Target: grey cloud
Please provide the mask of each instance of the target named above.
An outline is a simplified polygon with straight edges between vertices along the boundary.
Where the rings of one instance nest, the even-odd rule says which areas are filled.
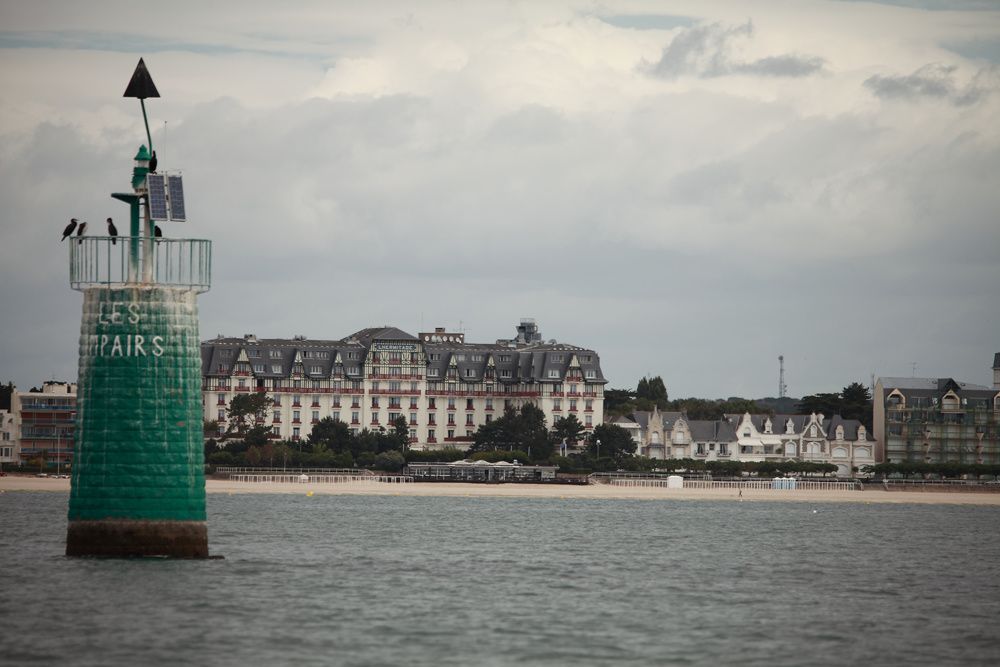
[[[733,71],[745,74],[779,77],[804,77],[821,71],[825,64],[825,59],[818,57],[787,54],[783,55],[766,57],[749,63],[734,65]]]
[[[993,66],[981,69],[966,86],[960,86],[955,77],[957,66],[932,63],[923,66],[908,75],[874,75],[865,80],[863,85],[879,98],[913,100],[924,98],[933,98],[947,100],[959,106],[974,104],[996,91],[998,87],[997,68]]]
[[[826,61],[819,57],[794,54],[779,54],[747,62],[735,61],[731,55],[732,45],[738,40],[752,38],[754,33],[753,23],[748,19],[747,23],[731,27],[725,27],[719,23],[694,27],[681,31],[663,50],[659,61],[645,67],[650,74],[663,78],[675,78],[682,75],[692,75],[704,77],[715,77],[729,75],[745,75],[779,77],[803,77],[822,71]]]

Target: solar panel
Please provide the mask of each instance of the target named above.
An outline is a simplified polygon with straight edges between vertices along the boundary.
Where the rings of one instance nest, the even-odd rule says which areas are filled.
[[[168,219],[166,193],[165,189],[164,176],[159,174],[148,174],[146,182],[147,186],[149,210],[151,219],[163,221]]]
[[[170,220],[177,221],[186,221],[185,206],[182,177],[178,175],[171,175],[167,176],[170,210]]]

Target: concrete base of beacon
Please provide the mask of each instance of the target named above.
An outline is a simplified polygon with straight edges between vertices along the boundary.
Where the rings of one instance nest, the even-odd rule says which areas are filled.
[[[160,557],[196,559],[209,558],[207,528],[206,522],[192,521],[158,521],[113,519],[93,521],[70,521],[68,526],[66,555],[73,557],[102,557],[115,558]]]

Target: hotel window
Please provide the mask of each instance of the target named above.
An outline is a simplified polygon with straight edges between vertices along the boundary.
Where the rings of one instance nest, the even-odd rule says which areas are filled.
[[[561,411],[562,407],[561,406],[561,399],[554,399],[553,402],[553,410],[560,411]]]
[[[274,410],[272,414],[273,421],[276,422],[280,422],[281,420],[281,414],[280,410]]]
[[[340,412],[333,412],[331,415],[333,420],[338,421],[340,421]]]
[[[470,378],[474,378],[476,375],[475,370],[471,368],[468,368],[464,369],[464,377]]]
[[[488,423],[492,422],[493,418],[493,415],[491,414],[486,414],[485,419],[486,423]]]
[[[471,414],[467,414],[466,423],[466,425],[470,426],[474,425],[473,419],[473,415]]]
[[[550,369],[548,372],[548,378],[553,379],[557,379],[560,377],[560,373],[558,369]]]
[[[508,379],[512,377],[512,373],[510,369],[502,369],[500,374],[501,378],[505,378]]]
[[[411,397],[410,400],[410,409],[417,409],[417,400],[415,397]]]
[[[282,367],[283,366],[275,364],[271,366],[271,372],[275,374],[280,374],[282,371]]]
[[[474,408],[474,400],[468,397],[466,406],[466,410],[473,410]]]
[[[355,424],[359,422],[359,412],[356,412],[356,411],[351,413],[351,414],[352,423],[356,423]]]
[[[436,414],[432,413],[428,415],[428,421],[429,425],[435,425],[436,423]]]
[[[555,362],[562,362],[563,360],[563,355],[559,354],[555,355],[553,355],[552,361]]]
[[[481,362],[483,359],[483,355],[471,355],[471,360],[475,362]]]
[[[402,391],[400,382],[390,382],[389,385],[389,390],[392,392],[400,392]]]
[[[585,410],[590,411],[592,411],[593,407],[593,401],[589,399],[588,398],[585,402]]]
[[[592,416],[590,415],[586,415],[585,418],[585,427],[589,428],[592,427]]]
[[[427,357],[432,361],[439,361],[441,356],[440,353],[432,353]]]
[[[357,353],[355,352],[348,352],[348,359],[357,359]]]
[[[428,369],[427,374],[428,377],[439,377],[439,370],[435,368],[430,368],[432,369]]]
[[[417,422],[417,414],[415,413],[410,413],[409,418],[410,425],[411,424],[416,424]]]
[[[485,406],[486,410],[493,410],[493,399],[491,398],[487,398],[485,402]]]
[[[569,410],[572,411],[576,411],[577,409],[577,402],[574,398],[569,401]]]
[[[598,376],[596,376],[596,371],[594,370],[586,370],[585,373],[585,377],[588,379],[594,379]]]
[[[293,383],[293,387],[296,388],[300,388],[301,386],[301,380],[294,380]]]
[[[312,398],[312,406],[317,406],[319,405],[320,397],[319,395],[313,395]]]
[[[270,350],[269,355],[270,358],[275,359],[279,359],[283,356],[282,355],[280,350]]]
[[[293,421],[296,422],[300,421],[300,411],[296,410],[294,411],[293,412]]]
[[[428,439],[432,440],[435,439],[435,433],[436,433],[434,429],[429,429],[428,432]]]
[[[275,406],[280,406],[281,404],[281,399],[280,395],[274,395],[272,398],[272,404]]]
[[[373,396],[371,400],[371,407],[376,408],[380,407],[379,406],[379,399],[377,396]]]
[[[312,421],[317,422],[315,421],[319,421],[319,411],[312,411]]]
[[[434,397],[429,397],[428,400],[428,408],[432,410],[436,408],[436,398]]]
[[[253,369],[255,373],[263,373],[264,371],[264,365],[262,364],[253,364]]]
[[[231,357],[232,353],[232,350],[228,349],[221,349],[220,352],[220,356],[226,358]]]
[[[455,361],[460,362],[464,362],[466,359],[466,355],[462,354],[455,354],[454,357]]]
[[[450,425],[454,425],[455,423],[454,415],[453,413],[449,413],[448,415],[448,419],[447,423]]]
[[[298,407],[301,403],[301,396],[297,394],[293,396],[293,405]]]
[[[271,431],[273,435],[280,436],[280,426],[272,426],[272,431]]]
[[[470,430],[466,430],[466,437],[472,438],[473,436],[474,438],[474,431]]]
[[[315,366],[311,366],[310,374],[321,374],[322,372],[322,368],[321,366],[313,365]]]
[[[499,356],[499,360],[502,362],[509,362],[511,359],[511,355],[505,355],[505,354]]]
[[[388,415],[389,419],[389,423],[395,423],[397,419],[401,418],[401,414],[397,412],[389,412]]]
[[[226,418],[226,410],[222,409],[219,409],[217,413],[217,420],[220,421],[224,421]]]
[[[245,379],[242,379],[238,380],[238,387],[240,388],[244,388],[246,387],[246,383]]]
[[[300,428],[298,427],[294,427],[293,430],[293,439],[298,439],[300,436]]]

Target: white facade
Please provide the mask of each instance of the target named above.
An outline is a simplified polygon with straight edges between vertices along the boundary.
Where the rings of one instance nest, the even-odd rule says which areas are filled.
[[[0,410],[0,465],[17,463],[17,429],[13,412],[8,410]]]
[[[620,418],[614,423],[630,431],[638,446],[637,454],[653,458],[690,458],[708,461],[721,460],[745,461],[796,460],[835,464],[839,476],[850,476],[863,466],[875,464],[876,444],[871,434],[858,420],[845,420],[838,416],[826,419],[822,414],[800,415],[729,415],[719,420],[690,420],[683,413],[653,411]]]

